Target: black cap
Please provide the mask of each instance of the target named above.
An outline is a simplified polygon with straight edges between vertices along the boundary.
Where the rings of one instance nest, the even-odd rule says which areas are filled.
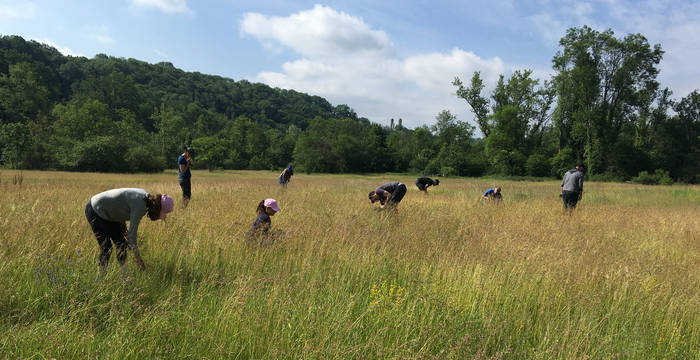
[[[584,168],[586,167],[584,163],[582,162],[580,162],[576,164],[576,167],[580,167]]]

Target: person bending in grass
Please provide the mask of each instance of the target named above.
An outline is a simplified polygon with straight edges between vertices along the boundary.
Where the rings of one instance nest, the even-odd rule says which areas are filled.
[[[495,187],[489,189],[485,191],[481,197],[482,202],[483,201],[493,201],[498,202],[502,201],[501,187]]]
[[[261,244],[265,244],[271,242],[270,232],[271,224],[271,217],[281,210],[278,205],[275,199],[269,198],[261,201],[256,208],[257,216],[246,236],[247,241],[252,241],[259,240]]]
[[[427,188],[431,186],[438,186],[440,181],[437,179],[434,180],[427,177],[423,177],[416,179],[415,184],[420,191],[424,191],[427,195]]]
[[[137,243],[137,235],[138,227],[142,217],[147,214],[152,221],[166,218],[166,214],[172,211],[174,206],[173,199],[166,194],[151,195],[143,189],[133,188],[121,188],[109,190],[95,195],[86,203],[85,215],[98,242],[100,248],[99,263],[101,274],[105,273],[111,255],[113,243],[117,250],[117,260],[121,266],[125,265],[127,254],[127,236],[129,246],[134,254],[136,263],[141,270],[145,269],[145,265],[140,255]],[[126,230],[126,221],[129,221],[129,231]]]
[[[371,203],[380,202],[380,206],[382,209],[388,207],[395,208],[405,195],[407,191],[406,185],[396,181],[393,182],[387,183],[380,186],[375,190],[370,192],[368,197]]]
[[[278,178],[278,182],[284,187],[286,187],[289,182],[290,181],[293,174],[292,166],[288,165],[282,172]]]

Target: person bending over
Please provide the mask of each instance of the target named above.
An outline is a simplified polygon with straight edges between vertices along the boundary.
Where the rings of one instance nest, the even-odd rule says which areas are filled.
[[[127,236],[129,246],[134,254],[136,263],[141,270],[145,269],[145,265],[140,255],[137,243],[137,233],[139,224],[142,217],[147,214],[152,221],[166,218],[166,214],[172,211],[174,206],[173,199],[166,194],[150,194],[143,189],[133,188],[121,188],[109,190],[95,195],[86,203],[85,215],[98,242],[100,248],[99,263],[101,274],[105,273],[112,250],[113,243],[117,250],[117,260],[122,267],[126,263]],[[129,221],[129,231],[126,230],[126,221]]]
[[[290,181],[293,174],[292,166],[288,164],[287,168],[284,169],[280,175],[278,179],[278,182],[284,187],[286,187],[289,182]]]
[[[482,194],[481,199],[484,201],[493,201],[500,202],[502,199],[501,188],[500,186],[498,187],[491,188],[487,190]]]
[[[275,199],[269,198],[260,202],[256,208],[257,216],[246,236],[247,241],[258,241],[262,244],[268,243],[271,234],[270,230],[271,226],[271,217],[281,210],[278,205]]]
[[[381,208],[390,207],[395,208],[405,195],[407,190],[405,185],[397,181],[384,184],[369,193],[369,198],[372,204],[379,201]]]
[[[427,192],[428,187],[433,186],[438,186],[440,181],[437,179],[434,180],[427,177],[422,177],[417,179],[416,178],[415,184],[421,192],[422,191]]]

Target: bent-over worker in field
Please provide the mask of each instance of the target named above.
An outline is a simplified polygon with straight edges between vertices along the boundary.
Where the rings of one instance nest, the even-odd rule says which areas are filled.
[[[273,216],[281,210],[278,205],[276,200],[272,198],[268,198],[259,202],[256,209],[257,217],[252,224],[251,228],[246,235],[246,240],[251,241],[258,240],[262,244],[270,243],[275,240],[270,241],[271,216]]]
[[[380,208],[384,208],[388,206],[394,208],[403,198],[407,191],[406,185],[396,181],[387,183],[380,186],[375,190],[370,192],[368,196],[372,204],[379,200],[380,204]]]
[[[292,165],[288,165],[287,168],[284,169],[280,175],[278,179],[278,181],[282,186],[286,187],[290,180],[291,180],[291,176],[293,175]]]
[[[579,201],[582,199],[585,164],[583,162],[576,164],[575,168],[568,171],[564,174],[561,186],[561,194],[564,209],[570,211],[574,209]]]
[[[498,202],[502,201],[502,197],[501,188],[500,186],[496,186],[496,187],[488,189],[482,194],[481,199],[484,201],[494,201]]]
[[[105,272],[111,255],[113,242],[117,250],[117,260],[122,267],[125,263],[127,255],[126,251],[128,245],[134,254],[136,263],[141,270],[145,269],[145,265],[140,255],[137,243],[137,235],[138,227],[142,217],[147,214],[152,221],[166,218],[166,214],[172,211],[174,206],[173,199],[166,194],[149,194],[145,189],[131,188],[120,188],[110,190],[94,195],[87,203],[85,210],[85,215],[100,246],[99,263],[101,274]],[[129,229],[127,234],[125,221],[129,221]]]
[[[186,208],[188,204],[191,197],[191,174],[190,169],[193,156],[195,152],[190,148],[185,145],[184,151],[178,158],[178,181],[180,186],[182,190],[183,198],[183,207]]]
[[[421,192],[422,191],[427,192],[428,187],[433,186],[438,186],[440,182],[438,179],[434,179],[434,180],[427,177],[421,177],[417,179],[416,178],[415,184]]]

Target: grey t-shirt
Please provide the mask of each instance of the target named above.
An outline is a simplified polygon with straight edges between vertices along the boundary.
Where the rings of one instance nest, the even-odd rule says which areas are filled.
[[[397,188],[399,184],[398,180],[393,182],[387,183],[380,186],[374,191],[379,194],[380,194],[386,191],[392,194],[394,193],[394,192]]]
[[[564,191],[577,192],[581,192],[583,189],[583,185],[584,173],[575,168],[570,170],[565,173],[562,182],[562,190]]]
[[[109,190],[95,195],[89,200],[95,212],[104,220],[115,222],[122,222],[129,221],[128,241],[132,250],[135,254],[139,254],[137,243],[137,234],[138,226],[142,217],[146,214],[147,210],[144,198],[150,195],[144,189],[132,188],[121,188]]]

